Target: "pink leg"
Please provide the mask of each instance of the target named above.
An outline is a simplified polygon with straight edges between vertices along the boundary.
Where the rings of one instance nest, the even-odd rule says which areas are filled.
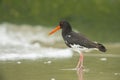
[[[82,69],[83,69],[83,60],[84,58],[82,53],[80,53],[80,57],[77,65],[77,68]]]
[[[82,69],[79,69],[77,70],[78,80],[83,80],[83,75],[84,73]]]

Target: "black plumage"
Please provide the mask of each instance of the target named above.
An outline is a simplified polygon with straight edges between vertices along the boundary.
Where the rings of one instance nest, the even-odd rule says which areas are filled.
[[[80,48],[84,47],[89,49],[90,48],[98,48],[100,51],[105,52],[106,52],[106,48],[101,44],[96,42],[93,42],[85,37],[85,36],[80,33],[75,33],[77,32],[72,31],[71,25],[66,21],[60,21],[60,23],[59,24],[62,30],[62,36],[64,40],[66,45],[69,47],[71,47],[71,45],[81,45],[79,46]]]

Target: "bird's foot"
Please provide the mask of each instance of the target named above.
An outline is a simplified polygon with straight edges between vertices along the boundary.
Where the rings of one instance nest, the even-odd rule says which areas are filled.
[[[78,70],[83,70],[84,68],[84,66],[82,65],[78,66],[75,68]]]

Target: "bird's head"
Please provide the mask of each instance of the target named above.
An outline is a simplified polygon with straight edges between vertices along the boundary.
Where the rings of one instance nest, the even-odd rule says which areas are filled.
[[[48,34],[51,35],[57,31],[61,29],[68,29],[68,26],[70,30],[71,29],[70,25],[67,21],[63,20],[61,21],[60,21],[58,26],[55,27],[57,28],[55,28]]]

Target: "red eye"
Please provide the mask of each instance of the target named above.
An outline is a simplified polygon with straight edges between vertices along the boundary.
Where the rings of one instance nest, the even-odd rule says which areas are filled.
[[[64,22],[59,23],[62,25],[63,23]]]

